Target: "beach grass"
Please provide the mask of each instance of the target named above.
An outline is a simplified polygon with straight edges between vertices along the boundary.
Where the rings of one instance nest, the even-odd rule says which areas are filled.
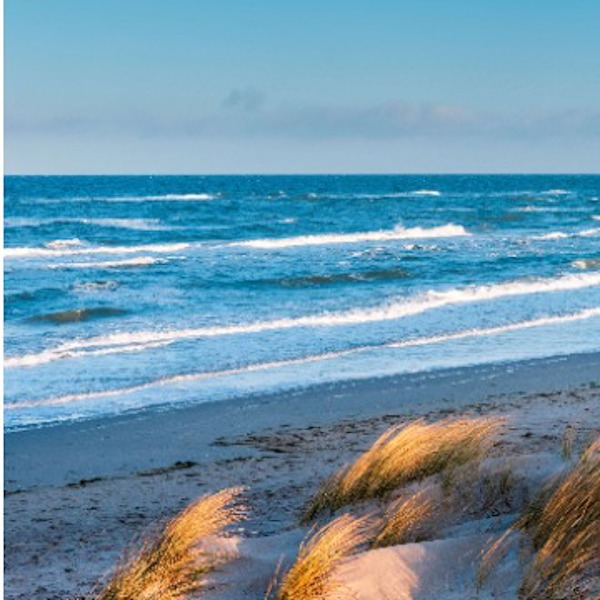
[[[409,496],[399,498],[392,502],[385,511],[380,523],[379,529],[372,543],[372,548],[377,548],[419,541],[425,537],[425,528],[427,524],[432,525],[431,520],[434,514],[435,505],[432,499],[427,496],[427,490],[421,490]]]
[[[451,470],[470,461],[481,457],[490,446],[502,420],[490,418],[459,418],[442,420],[429,424],[421,419],[403,426],[390,428],[380,436],[372,446],[352,463],[345,466],[324,482],[305,510],[302,520],[309,521],[326,510],[334,512],[346,505],[363,500],[382,497],[392,490],[413,481],[418,481],[435,474]]]
[[[104,587],[93,597],[98,600],[182,600],[199,590],[206,583],[206,575],[225,559],[221,553],[202,548],[202,544],[210,536],[222,534],[226,528],[240,521],[245,512],[239,498],[242,488],[229,488],[216,493],[203,496],[188,506],[157,532],[144,538],[141,543],[127,552]]]
[[[343,587],[343,582],[335,573],[343,563],[367,544],[373,536],[371,519],[367,517],[356,517],[349,514],[344,514],[317,530],[313,528],[299,549],[295,562],[281,578],[277,572],[267,590],[266,599],[281,600],[320,600],[337,597]]]
[[[596,587],[592,594],[600,592],[600,437],[586,450],[575,467],[556,488],[541,508],[531,513],[526,520],[524,528],[530,535],[536,552],[521,589],[522,599],[549,598],[565,598],[574,597],[574,589],[580,598],[597,597],[587,594],[590,585]]]

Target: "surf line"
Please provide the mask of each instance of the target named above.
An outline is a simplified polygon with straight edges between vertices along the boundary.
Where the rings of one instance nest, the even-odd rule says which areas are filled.
[[[473,329],[452,333],[374,345],[362,346],[340,351],[286,360],[252,364],[241,367],[217,371],[183,374],[154,380],[134,386],[109,390],[76,394],[70,394],[43,400],[25,401],[5,405],[5,410],[15,410],[39,407],[63,405],[71,403],[124,395],[175,384],[256,372],[272,369],[324,361],[384,348],[403,348],[435,344],[471,338],[484,337],[537,327],[555,325],[583,320],[600,316],[600,307],[565,315],[541,318],[497,327]]]

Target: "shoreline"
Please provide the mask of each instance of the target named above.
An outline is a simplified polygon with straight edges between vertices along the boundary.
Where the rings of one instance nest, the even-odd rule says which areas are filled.
[[[495,457],[514,468],[517,495],[521,485],[537,485],[565,467],[560,445],[567,427],[577,429],[577,451],[600,430],[600,353],[461,368],[320,386],[288,393],[211,403],[160,412],[156,411],[9,433],[5,441],[5,596],[7,600],[83,598],[112,567],[132,541],[203,494],[232,486],[243,486],[250,513],[242,535],[232,540],[239,557],[217,573],[202,597],[208,600],[237,600],[261,598],[281,556],[291,560],[307,530],[298,524],[298,516],[323,479],[368,448],[385,429],[409,419],[423,418],[435,420],[451,416],[495,416],[507,421]],[[459,597],[472,597],[476,558],[485,544],[503,531],[516,513],[513,506],[503,506],[497,516],[478,515],[459,526],[440,526],[433,541],[368,552],[358,557],[348,578],[350,586],[364,591],[356,596],[360,600],[379,597],[368,576],[379,558],[410,566],[424,587],[410,597],[416,600],[446,596],[446,571],[429,573],[427,565],[454,564],[447,558],[458,554],[472,557],[460,566]],[[513,560],[489,582],[497,599],[514,600],[517,592],[505,582],[519,580],[518,561]],[[413,560],[424,553],[432,560]]]
[[[219,459],[227,452],[209,445],[220,435],[234,436],[270,427],[292,426],[321,425],[348,418],[361,419],[393,412],[399,416],[418,415],[446,404],[457,410],[482,396],[478,384],[488,381],[488,393],[496,388],[499,394],[537,392],[542,376],[546,393],[563,389],[565,385],[576,386],[597,380],[600,372],[600,352],[587,353],[521,360],[513,362],[489,363],[406,374],[323,383],[277,392],[245,396],[193,405],[152,407],[120,415],[112,415],[5,432],[5,492],[11,493],[41,486],[62,485],[98,476],[105,477],[124,475],[133,470],[158,468],[189,460],[188,440],[192,434],[197,445],[205,447],[202,459]],[[99,446],[103,451],[101,464],[95,458]],[[153,436],[156,446],[148,449],[148,436]],[[371,393],[376,396],[376,401],[365,402]],[[411,395],[405,399],[399,398],[400,393]]]

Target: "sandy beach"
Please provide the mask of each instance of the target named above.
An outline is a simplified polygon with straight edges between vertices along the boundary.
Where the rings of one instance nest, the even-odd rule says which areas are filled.
[[[83,598],[114,563],[128,544],[154,523],[170,516],[200,495],[234,485],[245,485],[250,513],[242,531],[231,542],[237,558],[218,571],[202,598],[261,598],[280,557],[292,558],[307,529],[298,525],[301,510],[324,477],[368,447],[386,427],[422,416],[433,419],[454,415],[496,415],[508,420],[495,453],[511,464],[521,485],[539,482],[564,467],[560,444],[567,425],[577,430],[576,448],[600,428],[600,355],[588,354],[503,364],[488,365],[326,385],[279,394],[238,399],[164,411],[153,410],[122,416],[9,433],[5,441],[6,598]],[[385,598],[393,592],[398,598],[515,598],[519,569],[516,558],[501,567],[481,592],[475,590],[476,559],[483,547],[515,518],[509,500],[505,506],[444,526],[431,541],[363,553],[346,566],[346,582],[359,598]],[[461,553],[458,569],[447,557]],[[384,568],[386,585],[375,574]]]

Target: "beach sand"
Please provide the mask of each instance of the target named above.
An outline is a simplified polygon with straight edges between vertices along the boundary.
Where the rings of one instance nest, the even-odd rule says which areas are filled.
[[[83,598],[114,563],[127,545],[154,523],[170,516],[201,494],[234,485],[248,485],[246,497],[251,510],[243,532],[229,542],[239,557],[216,572],[202,597],[220,599],[261,598],[280,557],[292,558],[307,529],[299,526],[297,517],[324,477],[368,447],[385,428],[417,417],[440,418],[453,415],[498,415],[508,420],[496,450],[526,484],[537,483],[566,467],[560,444],[567,426],[575,427],[579,447],[600,429],[600,354],[582,355],[452,369],[378,379],[350,381],[288,392],[159,411],[152,411],[11,433],[5,435],[5,599]],[[475,589],[476,562],[482,548],[516,517],[509,502],[506,507],[444,526],[431,541],[372,551],[359,555],[344,567],[343,578],[356,598],[515,598],[520,569],[516,555],[505,559],[478,596]]]

